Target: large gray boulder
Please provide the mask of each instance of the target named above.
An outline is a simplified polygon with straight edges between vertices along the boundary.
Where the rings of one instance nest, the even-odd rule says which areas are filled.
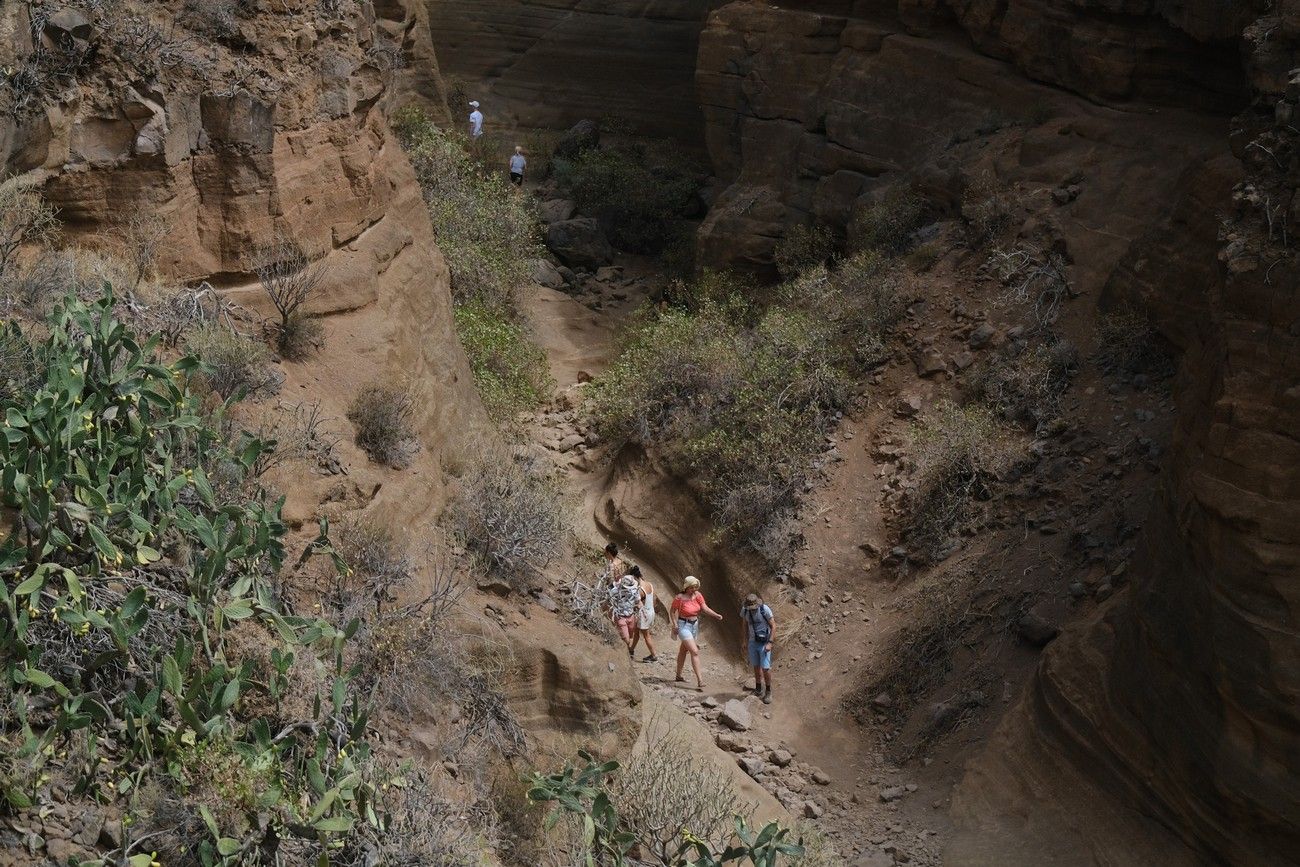
[[[563,135],[557,144],[555,150],[555,156],[567,159],[574,159],[582,153],[595,148],[599,145],[600,138],[599,127],[593,120],[580,120]]]
[[[613,260],[614,251],[597,222],[590,218],[576,218],[551,224],[546,231],[546,246],[569,267],[594,270]]]

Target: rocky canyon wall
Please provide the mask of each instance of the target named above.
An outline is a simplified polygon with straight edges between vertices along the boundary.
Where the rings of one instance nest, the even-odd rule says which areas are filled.
[[[1085,3],[907,3],[894,6],[874,2],[802,3],[780,8],[760,2],[734,2],[712,13],[701,37],[697,78],[708,149],[723,186],[700,235],[702,263],[771,271],[771,249],[791,224],[818,221],[843,230],[854,208],[905,172],[952,199],[952,160],[946,156],[953,143],[996,128],[1036,124],[1057,114],[1071,92],[1111,110],[1150,114],[1181,109],[1226,114],[1244,102],[1244,87],[1232,29],[1239,14],[1216,16],[1208,9],[1163,10],[1156,4],[1126,4],[1122,10]]]
[[[698,38],[706,13],[718,0],[427,0],[433,39],[445,75],[462,80],[466,97],[482,101],[488,130],[515,127],[562,128],[584,118],[616,117],[627,121],[638,133],[673,137],[689,145],[700,142],[700,120],[694,82]],[[468,107],[452,106],[453,114],[467,115]]]
[[[85,17],[75,7],[38,7],[39,17],[67,8],[80,23],[77,38],[95,47],[95,60],[43,105],[0,123],[0,139],[7,171],[36,180],[59,211],[66,243],[105,243],[135,214],[157,214],[167,222],[167,237],[159,252],[158,271],[177,281],[209,280],[234,301],[266,313],[264,297],[251,271],[256,248],[278,235],[293,239],[327,266],[325,285],[309,306],[322,316],[368,308],[382,311],[368,345],[396,375],[406,375],[419,392],[425,443],[450,447],[486,425],[462,349],[452,328],[447,268],[437,246],[414,173],[387,125],[395,89],[438,110],[437,63],[418,70],[384,55],[382,46],[399,46],[413,64],[432,57],[422,9],[397,2],[346,4],[329,17],[313,2],[299,2],[251,5],[233,33],[188,35],[181,4],[121,4],[116,19]],[[156,27],[175,49],[190,52],[188,61],[150,67],[147,61],[128,62],[121,40],[124,27]],[[35,43],[25,7],[10,5],[4,11],[9,64],[31,63]],[[34,39],[50,41],[49,26]],[[339,394],[342,409],[351,395]]]
[[[854,209],[898,181],[915,186],[941,206],[955,204],[974,171],[990,171],[999,182],[1057,183],[1074,168],[1090,184],[1112,184],[1104,201],[1053,220],[1084,286],[1103,291],[1106,304],[1139,303],[1183,354],[1176,392],[1181,414],[1160,495],[1142,537],[1131,591],[1051,647],[1020,705],[970,771],[953,808],[962,829],[948,856],[959,864],[1291,863],[1300,849],[1300,640],[1296,628],[1300,531],[1296,530],[1300,356],[1297,268],[1289,232],[1296,186],[1294,14],[1288,6],[1259,21],[1249,6],[1213,4],[988,3],[825,4],[815,11],[736,2],[713,13],[702,37],[698,77],[709,149],[723,184],[700,235],[703,262],[770,271],[772,247],[791,224],[816,220],[843,229]]]

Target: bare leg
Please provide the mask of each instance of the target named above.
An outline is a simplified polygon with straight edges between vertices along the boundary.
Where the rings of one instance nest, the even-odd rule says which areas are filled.
[[[696,678],[698,687],[702,690],[702,679],[700,670],[699,653],[698,645],[693,641],[683,642],[689,652],[692,668]]]
[[[686,657],[688,653],[687,642],[680,642],[676,663],[676,680],[681,681],[684,664]]]
[[[644,640],[650,656],[657,656],[657,651],[649,630],[641,630],[640,633]]]

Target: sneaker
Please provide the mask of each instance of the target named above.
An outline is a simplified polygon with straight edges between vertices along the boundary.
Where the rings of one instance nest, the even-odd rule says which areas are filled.
[[[762,702],[766,705],[770,705],[772,702],[772,695],[770,689],[762,694],[761,698]]]
[[[651,663],[659,661],[656,655],[651,654],[645,657],[640,661],[647,663]]]

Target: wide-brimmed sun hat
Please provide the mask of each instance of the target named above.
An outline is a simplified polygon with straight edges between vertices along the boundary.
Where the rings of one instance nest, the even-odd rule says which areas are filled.
[[[626,574],[620,580],[620,586],[625,589],[634,589],[639,586],[635,577],[630,574]]]
[[[759,603],[759,597],[753,593],[749,593],[745,599],[744,604],[746,608],[751,608],[756,607]]]
[[[683,582],[683,588],[687,589],[697,588],[701,585],[699,579],[694,576],[686,576]]]

